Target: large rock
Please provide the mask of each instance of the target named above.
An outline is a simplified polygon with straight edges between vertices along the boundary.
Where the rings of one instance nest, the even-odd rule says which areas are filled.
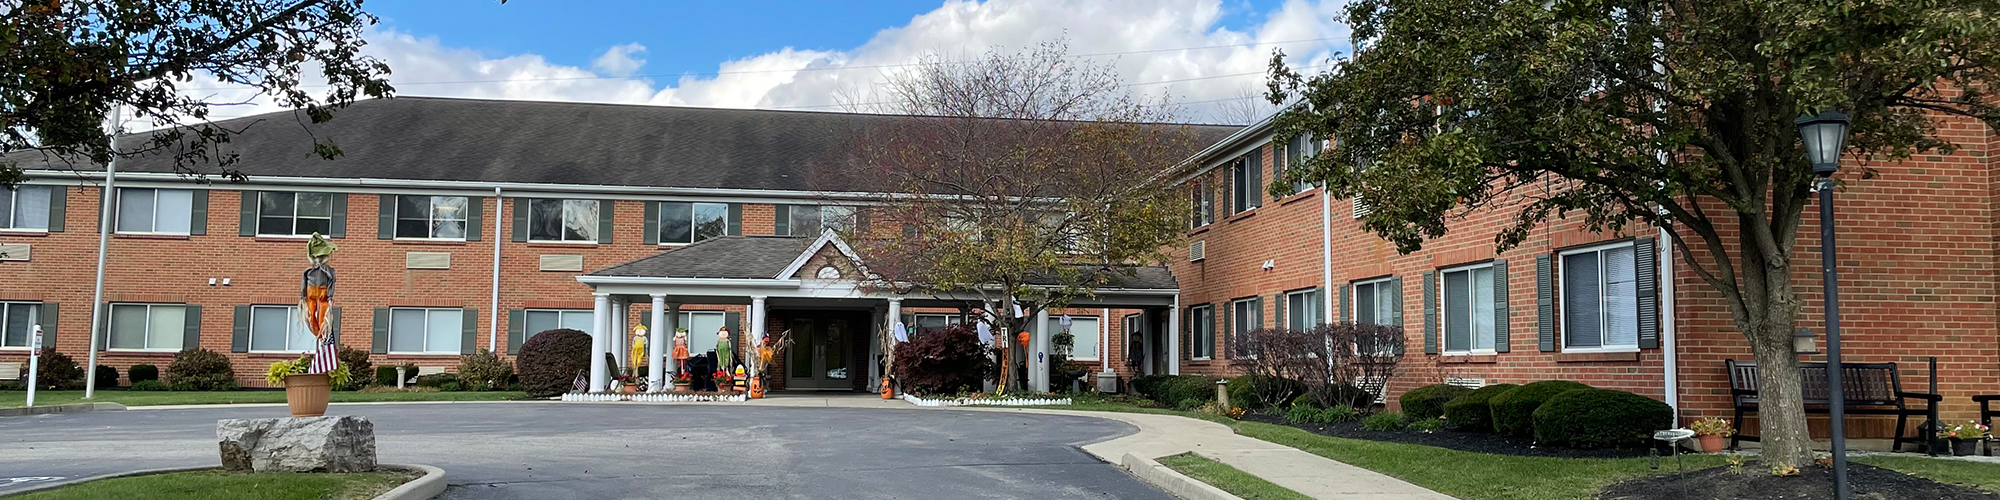
[[[353,416],[323,416],[300,418],[231,419],[218,421],[217,432],[223,469],[232,471],[361,472],[374,470],[377,464],[376,447],[372,423],[364,418]]]

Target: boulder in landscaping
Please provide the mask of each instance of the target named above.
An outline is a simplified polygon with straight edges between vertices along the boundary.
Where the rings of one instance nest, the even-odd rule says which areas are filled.
[[[378,463],[372,423],[365,418],[354,416],[324,416],[300,418],[229,419],[218,421],[217,430],[222,465],[225,470],[257,472],[331,472],[340,473],[373,471]]]

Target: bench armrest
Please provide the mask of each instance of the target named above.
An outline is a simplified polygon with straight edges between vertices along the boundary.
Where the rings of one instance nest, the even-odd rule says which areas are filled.
[[[1900,398],[1920,399],[1933,402],[1940,402],[1943,400],[1943,396],[1936,394],[1923,393],[1905,392],[1897,392],[1896,395]]]
[[[1972,396],[1972,401],[1976,402],[2000,401],[2000,393],[1995,395],[1978,395]]]

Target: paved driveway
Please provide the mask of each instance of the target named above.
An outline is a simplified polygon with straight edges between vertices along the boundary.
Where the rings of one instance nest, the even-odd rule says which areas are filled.
[[[1102,498],[1171,499],[1165,494],[1075,448],[1079,445],[1127,434],[1135,429],[1124,423],[1087,417],[970,411],[760,407],[725,405],[661,405],[546,403],[465,403],[459,404],[335,405],[329,413],[362,415],[375,422],[380,461],[437,465],[447,471],[451,487],[442,499],[632,498]],[[217,464],[214,424],[217,419],[284,416],[282,406],[98,412],[0,418],[0,493],[11,489],[8,478],[35,476],[76,477],[136,469]]]

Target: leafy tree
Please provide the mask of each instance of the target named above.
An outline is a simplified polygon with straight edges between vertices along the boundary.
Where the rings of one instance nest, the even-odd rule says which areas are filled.
[[[237,159],[222,147],[248,124],[228,127],[207,121],[214,108],[246,101],[196,87],[241,86],[269,98],[317,124],[332,118],[333,110],[360,98],[389,96],[393,90],[386,80],[390,68],[380,60],[361,54],[363,30],[377,19],[361,10],[362,0],[35,0],[0,3],[0,116],[0,154],[39,150],[58,166],[85,159],[100,165],[116,157],[150,154],[172,155],[178,173],[201,177],[214,173],[240,181],[242,174],[229,166]],[[114,149],[104,129],[105,117],[115,105],[135,121],[186,125],[155,130],[141,142]],[[0,163],[0,187],[11,187],[23,180],[18,154]],[[318,140],[314,152],[329,159],[340,153],[332,143]],[[205,164],[220,168],[212,172],[199,168]]]
[[[1292,172],[1277,186],[1303,179],[1322,181],[1338,196],[1364,198],[1374,209],[1362,222],[1406,253],[1447,232],[1450,221],[1476,210],[1514,210],[1516,221],[1495,239],[1502,250],[1518,244],[1537,226],[1577,211],[1592,230],[1618,231],[1635,224],[1663,228],[1687,267],[1721,295],[1759,362],[1765,462],[1796,466],[1810,460],[1798,365],[1789,343],[1803,305],[1793,279],[1794,247],[1814,181],[1792,119],[1824,109],[1842,110],[1855,120],[1847,154],[1873,162],[1956,148],[1937,134],[1940,120],[1971,118],[2000,127],[1993,91],[2000,62],[2000,21],[1990,0],[1749,0],[1732,2],[1621,0],[1360,0],[1345,10],[1358,51],[1325,74],[1303,75],[1284,70],[1282,53],[1273,59],[1270,99],[1298,102],[1278,119],[1281,135],[1304,133],[1336,138],[1335,147]],[[1864,181],[1872,172],[1866,166],[1839,174],[1843,182]]]

